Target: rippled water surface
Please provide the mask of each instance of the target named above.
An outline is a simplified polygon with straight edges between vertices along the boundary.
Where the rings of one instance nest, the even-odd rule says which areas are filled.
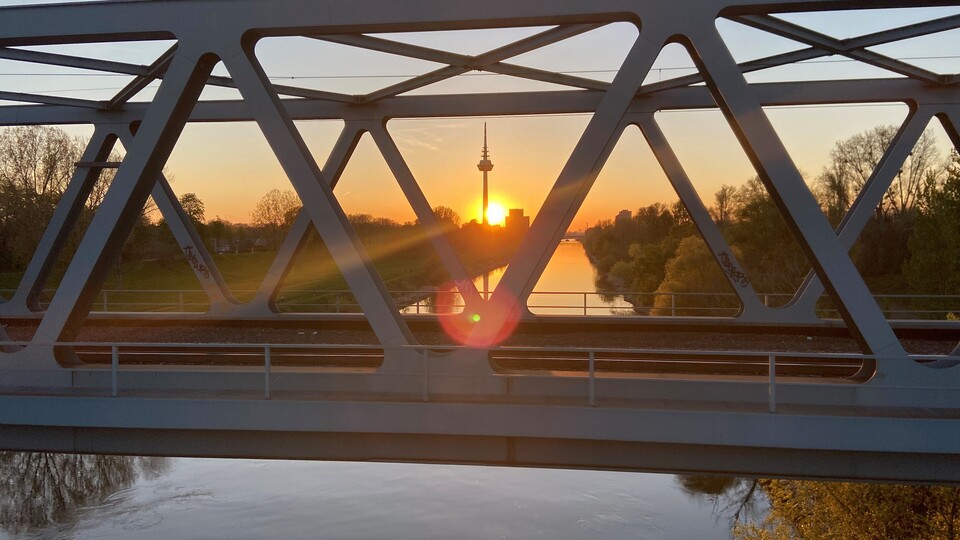
[[[59,522],[43,525],[41,521],[4,527],[3,538],[165,539],[178,538],[327,538],[368,539],[533,538],[730,538],[729,523],[715,516],[712,505],[685,494],[675,476],[651,474],[428,465],[196,459],[162,459],[138,472],[135,481],[104,498],[63,512]]]

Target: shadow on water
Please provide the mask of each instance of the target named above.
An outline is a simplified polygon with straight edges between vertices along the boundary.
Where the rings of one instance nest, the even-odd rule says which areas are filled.
[[[713,504],[716,519],[729,521],[733,538],[739,540],[837,539],[850,540],[867,538],[913,540],[950,540],[960,538],[960,487],[826,482],[798,480],[758,480],[723,477],[681,476],[676,479],[681,489],[693,499]]]
[[[127,457],[95,455],[76,455],[41,453],[0,452],[0,530],[15,536],[56,524],[67,525],[74,521],[80,509],[99,504],[117,492],[130,487],[141,478],[154,478],[163,473],[167,466],[167,458]]]

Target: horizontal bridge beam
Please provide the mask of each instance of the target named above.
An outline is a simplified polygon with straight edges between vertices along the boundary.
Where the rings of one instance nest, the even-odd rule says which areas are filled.
[[[0,9],[0,46],[7,46],[151,39],[169,39],[212,29],[233,28],[241,33],[259,28],[261,35],[300,35],[307,33],[405,32],[519,26],[544,26],[582,22],[598,22],[629,19],[676,9],[666,2],[638,2],[634,0],[553,0],[549,2],[518,2],[514,0],[489,0],[480,4],[470,0],[409,0],[401,3],[394,0],[271,0],[233,0],[226,12],[221,0],[181,0],[174,3],[156,0],[13,7]],[[902,7],[903,1],[878,0],[855,2],[832,0],[782,0],[775,2],[760,0],[699,0],[697,9],[707,12],[749,13],[781,11],[808,11]],[[951,5],[956,2],[912,0],[911,7]]]
[[[296,99],[283,101],[294,120],[316,119],[375,120],[386,118],[419,118],[593,113],[602,96],[601,92],[559,91],[477,95],[396,96],[364,107],[324,100]],[[875,80],[753,84],[762,105],[771,107],[782,106],[898,102],[951,103],[954,97],[953,90],[933,88],[920,82],[907,79],[883,79]],[[67,106],[41,106],[33,105],[0,107],[0,126],[33,125],[56,125],[134,122],[141,119],[148,104],[127,104],[123,111],[85,110]],[[653,112],[665,110],[715,109],[715,102],[706,87],[687,87],[641,95],[633,103],[629,112]],[[243,101],[207,101],[196,104],[190,122],[225,122],[252,121],[252,115]]]

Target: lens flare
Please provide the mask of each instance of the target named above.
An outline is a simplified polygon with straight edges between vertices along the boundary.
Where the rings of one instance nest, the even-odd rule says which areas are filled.
[[[478,311],[453,315],[441,316],[439,319],[444,332],[460,345],[479,348],[488,348],[497,346],[511,336],[519,323],[521,311],[519,303],[511,298],[505,298],[501,296],[495,296]],[[480,324],[482,320],[486,324]]]

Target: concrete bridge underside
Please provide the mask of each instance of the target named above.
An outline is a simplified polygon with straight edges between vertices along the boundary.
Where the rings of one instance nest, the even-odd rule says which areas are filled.
[[[949,1],[698,0],[683,3],[629,0],[527,2],[446,0],[235,0],[228,4],[214,0],[160,0],[0,8],[0,59],[130,75],[133,81],[109,101],[97,101],[0,90],[0,99],[31,104],[0,107],[0,126],[93,124],[95,132],[14,296],[0,306],[0,318],[41,317],[31,342],[7,345],[0,355],[0,446],[9,448],[150,454],[370,459],[636,469],[951,482],[958,481],[960,382],[955,357],[912,359],[905,351],[847,254],[931,119],[939,119],[955,146],[960,146],[960,80],[956,75],[935,73],[876,52],[878,46],[960,28],[956,15],[846,39],[833,38],[777,17],[780,12],[960,5]],[[816,325],[816,302],[827,293],[862,350],[863,369],[850,380],[772,380],[757,380],[504,373],[493,370],[488,357],[504,331],[530,315],[526,302],[626,127],[638,126],[744,308],[731,325]],[[311,227],[319,231],[385,353],[383,366],[370,372],[271,372],[267,351],[264,370],[151,368],[118,370],[81,365],[72,345],[149,195],[154,198],[184,252],[195,254],[197,280],[210,299],[211,320],[277,319],[276,294]],[[385,125],[390,119],[592,113],[591,119],[496,290],[488,301],[477,291]],[[256,121],[304,206],[254,300],[244,303],[234,298],[161,171],[187,122]],[[472,314],[481,315],[460,349],[439,353],[424,350],[397,308],[332,191],[362,135],[370,133]],[[656,122],[656,112],[704,108],[721,110],[813,269],[791,303],[781,308],[766,307],[748,279]],[[910,112],[838,230],[831,228],[769,119],[766,106],[904,103]],[[254,50],[259,39],[298,36],[443,64],[439,70],[361,96],[273,84]],[[613,82],[514,66],[509,59],[617,22],[633,24],[639,32]],[[461,55],[378,37],[390,33],[530,26],[549,28],[479,56]],[[119,139],[128,152],[46,311],[39,308],[39,296],[109,153]],[[744,74],[836,54],[896,74],[891,79],[750,84]],[[411,96],[406,93],[472,70],[500,73],[567,87],[557,92]],[[147,66],[29,50],[25,46],[175,39],[176,45]],[[799,42],[799,50],[738,64],[716,28],[720,18]],[[341,119],[345,126],[324,166],[315,162],[294,122],[306,119]],[[700,74],[652,84],[643,84],[661,50],[670,43],[684,46]],[[197,101],[207,85],[236,88],[242,100]],[[131,98],[156,79],[162,82],[149,103],[131,103]],[[229,76],[210,75],[221,60]]]

